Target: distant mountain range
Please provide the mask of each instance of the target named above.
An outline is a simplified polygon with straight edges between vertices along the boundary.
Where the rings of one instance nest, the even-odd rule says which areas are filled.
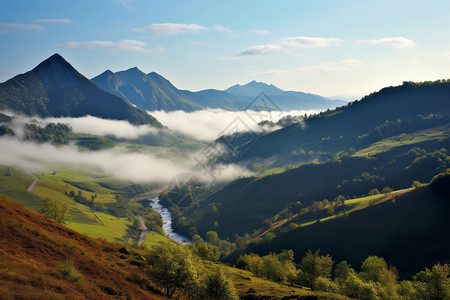
[[[283,110],[309,110],[313,109],[320,110],[337,107],[346,104],[345,101],[329,99],[318,95],[299,92],[290,92],[284,91],[272,85],[254,81],[244,85],[236,85],[229,88],[224,91],[211,89],[194,92],[178,89],[166,79],[160,75],[154,72],[146,74],[136,67],[127,70],[114,73],[108,70],[93,78],[91,80],[104,90],[114,94],[137,106],[151,111],[156,110],[163,110],[168,111],[177,110],[192,111],[207,108],[219,108],[227,110],[244,110],[262,92],[271,99],[275,106]]]
[[[31,116],[52,117],[77,117],[90,115],[106,119],[126,120],[133,124],[147,124],[157,127],[163,127],[159,122],[145,111],[135,107],[126,102],[121,98],[106,92],[102,90],[72,67],[60,54],[55,54],[30,71],[16,76],[0,85],[0,109],[10,110]]]

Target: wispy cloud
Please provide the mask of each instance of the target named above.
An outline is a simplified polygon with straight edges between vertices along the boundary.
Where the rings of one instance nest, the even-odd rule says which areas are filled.
[[[232,30],[221,25],[214,25],[214,30],[218,31],[219,32],[230,34],[234,34],[236,33]]]
[[[196,33],[207,30],[207,28],[203,26],[196,24],[191,24],[169,23],[162,23],[158,24],[152,24],[144,27],[138,28],[133,28],[133,31],[138,32],[149,32],[156,35],[170,35],[189,34]]]
[[[263,75],[275,75],[284,74],[292,72],[292,70],[288,70],[274,69],[275,70],[271,70],[260,72],[256,72],[256,74]]]
[[[44,30],[44,29],[41,25],[35,24],[31,24],[11,23],[0,23],[0,33],[8,33],[14,31],[20,30],[27,31],[31,31],[40,32]]]
[[[114,3],[118,4],[125,8],[130,10],[134,10],[134,6],[133,8],[130,3],[134,0],[114,0]]]
[[[260,56],[265,54],[281,52],[282,51],[297,49],[314,48],[321,48],[333,46],[339,46],[340,40],[336,38],[309,37],[308,37],[299,36],[301,37],[292,37],[286,38],[279,42],[274,44],[270,44],[253,46],[243,50],[238,54],[241,56]]]
[[[39,20],[35,20],[34,23],[47,24],[68,24],[73,23],[73,21],[69,19],[37,19]]]
[[[253,33],[263,35],[267,35],[271,33],[267,30],[252,30],[248,33]]]
[[[307,66],[299,68],[298,69],[299,71],[311,73],[319,72],[340,71],[347,71],[351,69],[359,67],[363,65],[363,63],[361,60],[349,59],[348,60],[344,60],[335,62],[330,62],[317,65],[313,66]]]
[[[142,53],[151,53],[160,52],[164,50],[164,49],[160,47],[156,48],[152,48],[148,47],[146,43],[141,41],[133,40],[122,40],[118,42],[108,41],[97,41],[75,42],[69,42],[57,45],[54,45],[54,47],[59,48],[69,48],[76,49],[74,48],[85,49],[96,49],[101,48],[109,50],[121,52]]]
[[[383,45],[398,48],[412,48],[416,46],[416,45],[413,41],[402,36],[398,37],[391,37],[378,39],[366,40],[360,40],[356,41],[356,43],[360,44],[364,44]]]

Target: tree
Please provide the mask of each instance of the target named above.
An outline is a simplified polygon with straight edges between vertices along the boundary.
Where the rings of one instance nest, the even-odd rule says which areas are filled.
[[[385,196],[389,194],[393,191],[393,189],[389,187],[384,187],[381,192],[385,194]]]
[[[328,278],[331,276],[331,272],[333,264],[334,263],[332,259],[328,254],[325,256],[320,255],[320,248],[313,253],[310,249],[302,259],[300,266],[301,271],[299,281],[303,284],[309,287],[314,290],[315,288],[315,282],[318,277]]]
[[[350,274],[354,274],[355,273],[353,269],[350,264],[346,263],[348,262],[344,260],[338,264],[337,265],[335,271],[334,270],[335,277],[340,284],[342,284],[347,278]]]
[[[212,244],[216,246],[219,246],[220,242],[220,239],[217,233],[218,232],[212,231],[208,231],[205,236],[207,241]]]
[[[379,190],[376,188],[374,188],[370,190],[368,194],[369,196],[376,195],[380,194]]]
[[[414,188],[418,188],[422,186],[423,186],[423,184],[416,180],[414,182],[413,180],[412,187]]]
[[[346,200],[344,196],[340,195],[339,195],[334,199],[339,205],[343,205],[345,204],[345,200]]]
[[[222,269],[219,266],[214,273],[208,275],[205,280],[205,298],[212,300],[238,300],[239,298],[236,291],[233,283],[224,273]]]
[[[190,252],[182,247],[171,242],[167,242],[165,243],[154,247],[148,256],[148,260],[150,263],[150,267],[148,273],[152,280],[163,287],[166,296],[171,297],[178,290],[182,292],[189,293],[197,289],[198,285],[197,273],[194,267]]]
[[[434,265],[431,270],[427,268],[423,271],[419,272],[414,278],[416,285],[416,289],[421,299],[450,299],[450,265],[446,264],[442,265],[439,263]]]
[[[276,282],[281,282],[285,280],[286,278],[285,269],[281,261],[279,260],[277,255],[273,253],[270,253],[262,258],[259,267],[259,275],[263,278]]]
[[[56,200],[53,200],[47,199],[39,210],[40,213],[54,220],[59,223],[64,224],[71,221],[72,219],[71,215],[70,214],[70,209],[67,204]]]
[[[361,268],[362,272],[360,274],[362,278],[366,280],[370,280],[376,282],[380,282],[381,278],[381,274],[382,269],[387,269],[387,265],[385,260],[383,258],[376,256],[370,256],[362,263]]]

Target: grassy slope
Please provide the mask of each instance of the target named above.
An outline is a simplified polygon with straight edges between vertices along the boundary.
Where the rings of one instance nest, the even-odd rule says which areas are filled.
[[[450,262],[450,237],[447,232],[450,227],[450,221],[447,215],[450,208],[450,175],[446,175],[431,184],[397,196],[395,201],[386,201],[349,214],[348,218],[337,218],[324,222],[316,223],[280,234],[272,242],[251,247],[247,250],[262,254],[272,251],[278,252],[284,249],[293,249],[299,259],[307,250],[320,248],[323,253],[328,253],[337,261],[346,260],[356,267],[369,255],[377,255],[385,258],[389,264],[395,265],[403,275],[409,276],[418,272],[425,266],[430,267],[439,261],[443,263]]]
[[[163,299],[161,297],[132,282],[129,278],[145,278],[144,270],[135,264],[143,253],[132,251],[130,255],[123,255],[118,251],[120,247],[81,235],[37,214],[23,208],[0,196],[0,235],[2,242],[0,253],[0,293],[3,299],[60,299],[64,298],[79,299],[110,299],[120,297],[131,297],[139,299]],[[77,281],[72,281],[69,276],[62,275],[62,263],[68,259],[73,261],[82,278]]]
[[[93,239],[75,232],[53,221],[0,197],[0,237],[2,244],[0,251],[0,294],[2,299],[86,299],[112,299],[123,298],[146,299],[164,299],[153,291],[157,291],[158,287],[149,282],[145,274],[146,262],[141,258],[144,252],[140,250],[127,249],[130,254],[123,254],[119,252],[120,247],[101,240]],[[298,288],[284,286],[252,276],[249,272],[223,266],[230,275],[235,284],[240,295],[244,296],[252,288],[256,297],[250,299],[279,299],[291,296],[305,296],[319,297],[323,299],[349,299],[343,296],[320,292],[312,292]],[[77,271],[81,275],[81,279],[77,281],[62,273],[62,264],[68,260],[73,261]],[[210,262],[201,262],[210,270],[214,270],[216,265]]]
[[[32,176],[16,168],[12,168],[11,176],[4,176],[7,172],[7,167],[1,166],[0,171],[2,178],[0,182],[0,193],[12,201],[21,204],[25,207],[30,209],[36,211],[42,206],[43,199],[52,199],[62,201],[66,203],[70,206],[73,220],[66,226],[81,233],[97,238],[101,238],[111,242],[129,242],[123,239],[129,227],[132,223],[126,218],[119,218],[106,213],[93,211],[90,207],[76,202],[64,193],[74,191],[76,194],[81,188],[85,197],[90,199],[91,195],[97,194],[96,203],[115,203],[114,197],[113,193],[118,189],[123,187],[130,183],[117,180],[100,172],[88,168],[82,167],[75,168],[67,165],[54,165],[48,167],[46,171],[36,174],[39,180],[32,193],[27,192],[27,189],[33,180]],[[153,231],[147,236],[146,245],[151,245],[167,239]]]

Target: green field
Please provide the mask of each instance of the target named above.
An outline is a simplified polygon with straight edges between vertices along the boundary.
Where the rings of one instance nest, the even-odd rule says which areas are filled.
[[[425,142],[429,142],[436,141],[441,142],[447,139],[450,135],[450,129],[447,125],[443,127],[435,128],[416,132],[409,134],[400,134],[400,135],[384,139],[375,143],[368,147],[357,152],[352,156],[373,156],[380,153],[389,151],[394,148],[409,145],[419,144]]]
[[[0,193],[12,201],[21,204],[25,207],[37,212],[45,199],[57,200],[69,204],[72,221],[65,225],[74,230],[92,237],[104,239],[111,242],[129,243],[127,232],[133,224],[127,217],[117,217],[104,212],[95,211],[91,208],[74,200],[66,194],[72,191],[76,194],[81,190],[84,197],[90,199],[92,195],[96,195],[95,203],[116,204],[115,193],[120,193],[122,188],[130,186],[133,182],[122,181],[98,171],[85,167],[75,167],[68,165],[58,164],[46,166],[45,171],[33,173],[40,179],[31,193],[26,190],[34,180],[32,175],[18,168],[0,166]],[[168,239],[154,232],[150,231],[144,244],[149,247]],[[131,198],[130,205],[136,205]]]

